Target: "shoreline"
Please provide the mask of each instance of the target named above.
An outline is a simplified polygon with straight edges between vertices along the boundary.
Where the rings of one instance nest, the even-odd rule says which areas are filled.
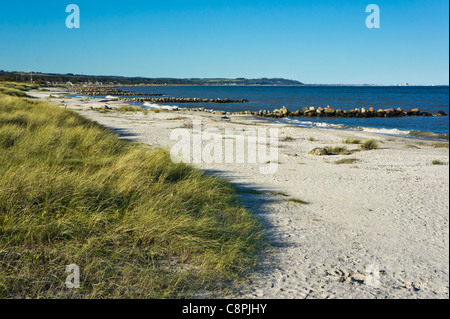
[[[62,91],[59,93],[75,98],[83,98],[96,99],[101,103],[107,103],[112,104],[113,109],[118,107],[113,104],[122,105],[126,104],[135,107],[139,107],[145,110],[151,110],[160,109],[166,111],[177,111],[202,112],[226,116],[239,116],[254,117],[255,119],[274,123],[278,121],[287,121],[292,120],[311,124],[307,126],[294,123],[280,123],[286,125],[293,125],[306,128],[321,129],[331,129],[349,131],[372,131],[377,134],[391,136],[412,138],[419,139],[426,139],[445,142],[449,140],[449,134],[440,133],[431,131],[403,130],[405,129],[366,126],[351,126],[344,124],[337,124],[322,122],[318,122],[310,121],[316,119],[338,118],[346,119],[346,117],[324,117],[316,116],[310,117],[305,115],[290,117],[280,117],[260,116],[257,114],[245,114],[246,112],[237,112],[233,113],[204,108],[183,108],[180,106],[174,106],[166,104],[145,102],[136,102],[121,98],[104,96],[92,96]],[[386,131],[396,131],[403,132],[398,134],[392,133]],[[425,116],[423,115],[412,115],[416,117]],[[122,104],[118,103],[111,102],[122,102]],[[406,117],[404,116],[396,116],[399,117]],[[363,116],[361,119],[365,119]],[[152,106],[146,105],[151,104]]]
[[[225,116],[246,115],[253,116],[257,118],[283,122],[304,127],[315,128],[333,128],[351,130],[370,131],[397,136],[408,135],[423,137],[444,141],[449,139],[448,128],[440,127],[432,132],[427,126],[422,126],[417,123],[412,125],[405,125],[393,119],[400,118],[415,118],[408,121],[417,122],[419,117],[431,117],[436,118],[449,117],[443,110],[424,112],[417,108],[405,109],[398,107],[385,108],[365,107],[349,109],[334,108],[329,106],[317,107],[306,106],[292,108],[296,111],[289,110],[285,107],[278,109],[268,109],[260,108],[252,111],[236,110],[232,107],[225,107],[225,109],[217,109],[217,107],[207,107],[208,104],[236,104],[253,103],[245,99],[236,100],[225,98],[219,99],[204,98],[170,97],[166,94],[145,93],[138,95],[127,87],[116,89],[109,87],[94,86],[86,87],[66,88],[68,93],[72,93],[72,97],[90,97],[99,99],[103,102],[120,101],[149,110],[158,109],[176,111],[186,111],[212,113]],[[385,120],[388,125],[382,125]],[[428,120],[428,124],[435,122]],[[106,109],[110,108],[105,104]]]
[[[344,124],[331,124],[323,122],[310,122],[313,124],[319,124],[317,125],[311,125],[314,127],[310,127],[299,125],[295,125],[301,127],[314,129],[333,130],[338,130],[352,132],[367,132],[372,131],[372,133],[387,136],[400,137],[412,139],[425,140],[448,142],[449,140],[449,134],[443,134],[430,131],[423,131],[403,130],[395,128],[380,128],[368,126],[348,126]],[[404,133],[398,134],[385,132],[385,133],[380,131],[398,131]],[[262,119],[270,122],[272,121],[277,121],[273,119],[262,118]],[[284,123],[287,125],[294,125],[296,124]],[[309,120],[305,117],[300,119]]]
[[[215,128],[222,132],[228,128],[244,134],[254,129],[276,127],[280,133],[278,172],[272,175],[261,175],[256,164],[239,164],[233,163],[221,165],[203,163],[194,165],[206,172],[229,180],[241,190],[242,202],[262,222],[273,249],[264,253],[260,271],[249,278],[252,284],[240,288],[239,298],[287,299],[312,298],[449,298],[449,292],[449,157],[448,148],[436,148],[437,141],[382,135],[371,132],[310,129],[288,124],[266,123],[261,119],[250,120],[245,116],[220,116],[198,112],[119,112],[101,109],[106,104],[91,98],[69,98],[60,91],[31,91],[29,95],[76,111],[110,129],[123,138],[157,147],[171,148],[175,142],[170,139],[171,131],[180,128],[190,130],[193,120],[200,120],[204,128]],[[314,156],[308,154],[313,148],[331,146],[344,146],[354,149],[358,146],[341,144],[347,138],[364,140],[376,139],[381,149],[348,155]],[[372,265],[378,272],[380,286],[370,287],[368,270]],[[129,104],[118,101],[107,103],[112,107],[121,107]],[[355,159],[353,164],[337,164],[340,160]],[[65,98],[47,99],[50,95],[60,94]],[[437,159],[444,165],[432,165]]]

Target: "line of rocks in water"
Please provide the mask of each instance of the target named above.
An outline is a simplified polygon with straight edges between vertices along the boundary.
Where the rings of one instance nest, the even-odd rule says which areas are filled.
[[[138,98],[120,98],[119,100],[127,102],[136,102],[143,103],[147,102],[156,103],[248,103],[249,101],[245,99],[234,100],[228,99],[211,99],[189,98],[177,98],[173,97],[155,98],[142,98],[136,97]]]
[[[75,92],[83,95],[94,96],[106,96],[110,95],[113,96],[163,96],[166,94],[146,93],[140,93],[128,91],[124,91],[122,90],[109,87],[76,87],[69,89],[73,92]]]
[[[404,110],[400,108],[380,109],[376,110],[372,107],[366,109],[366,108],[347,110],[334,109],[330,107],[325,108],[305,107],[302,109],[291,113],[287,108],[277,109],[273,111],[261,110],[254,112],[251,111],[235,112],[212,111],[215,115],[249,115],[272,118],[299,117],[337,117],[360,118],[371,118],[376,117],[380,118],[389,117],[424,116],[448,116],[444,111],[439,111],[434,114],[427,112],[422,112],[418,109]],[[193,109],[193,111],[200,111],[211,112],[202,108],[200,109]],[[185,112],[187,109],[183,109]]]

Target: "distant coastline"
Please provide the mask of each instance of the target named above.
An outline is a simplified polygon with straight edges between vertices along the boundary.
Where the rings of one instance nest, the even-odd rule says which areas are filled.
[[[448,87],[448,84],[420,85],[410,85],[406,83],[388,85],[382,84],[309,84],[294,80],[279,78],[262,78],[254,79],[238,78],[234,79],[222,78],[160,78],[138,77],[111,76],[107,75],[89,75],[68,73],[66,74],[52,73],[13,71],[8,71],[0,70],[0,81],[10,81],[33,82],[42,84],[61,85],[59,84],[88,85],[127,86],[219,86],[291,86],[314,87],[416,87]]]

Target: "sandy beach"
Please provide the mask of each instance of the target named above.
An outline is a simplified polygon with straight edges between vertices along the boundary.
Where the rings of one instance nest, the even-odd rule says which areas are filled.
[[[103,102],[93,98],[71,98],[63,90],[53,89],[49,91],[31,91],[29,95],[76,111],[110,129],[126,139],[171,149],[176,142],[169,138],[174,129],[192,129],[193,121],[201,121],[203,129],[216,128],[220,132],[231,129],[242,134],[260,128],[279,128],[279,155],[277,173],[265,175],[260,173],[260,164],[194,164],[206,172],[225,178],[241,188],[243,203],[261,220],[272,247],[263,253],[260,269],[251,277],[250,284],[241,288],[238,298],[287,298],[291,299],[354,298],[449,298],[449,148],[436,148],[437,141],[382,135],[366,132],[325,129],[310,129],[249,119],[243,116],[231,116],[227,118],[217,115],[194,112],[140,112],[120,113],[116,111],[101,112],[97,110],[106,105],[112,108],[126,104],[116,101]],[[315,148],[330,146],[345,146],[349,149],[356,149],[359,145],[345,145],[341,142],[349,137],[363,140],[376,139],[381,149],[356,152],[351,155],[313,156],[308,153]],[[335,164],[336,160],[349,159],[358,160],[351,164]],[[444,165],[432,165],[437,159]],[[307,202],[302,204],[291,199]]]

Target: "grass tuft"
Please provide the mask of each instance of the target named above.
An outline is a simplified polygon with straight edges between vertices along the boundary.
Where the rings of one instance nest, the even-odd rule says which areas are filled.
[[[371,150],[375,150],[380,148],[379,145],[377,141],[373,139],[368,139],[370,140],[365,141],[360,147],[361,150],[366,151]]]
[[[359,139],[348,138],[344,140],[343,143],[346,144],[361,144],[361,140]]]
[[[345,147],[340,147],[338,146],[332,147],[329,146],[325,148],[329,155],[349,155],[353,154],[353,151],[349,150]]]
[[[140,112],[144,111],[144,109],[140,107],[128,105],[127,105],[119,108],[118,111],[122,113],[131,112]]]

